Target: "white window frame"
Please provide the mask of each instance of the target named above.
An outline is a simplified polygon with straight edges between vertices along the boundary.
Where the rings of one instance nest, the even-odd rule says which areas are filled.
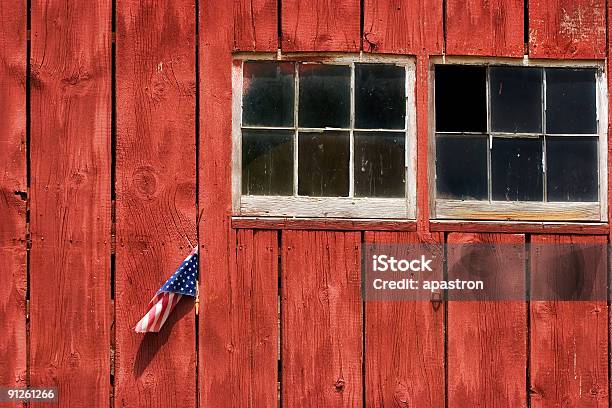
[[[608,222],[608,176],[607,172],[608,146],[607,138],[608,112],[606,65],[604,61],[588,60],[544,60],[530,59],[526,56],[522,59],[465,57],[433,57],[430,61],[429,90],[430,99],[429,144],[429,185],[431,218],[435,220],[456,220],[551,222]],[[554,67],[577,68],[596,68],[596,100],[598,147],[598,184],[599,202],[535,202],[513,201],[437,199],[436,172],[435,85],[435,65],[451,65],[504,66],[518,66],[547,68]],[[489,77],[487,76],[486,83],[487,113],[487,131],[489,135],[489,150],[491,149],[490,112],[490,94]],[[543,92],[546,93],[546,84],[543,78]],[[543,112],[545,109],[545,99],[543,99]],[[503,137],[514,137],[511,133]],[[489,186],[491,174],[488,170]],[[515,137],[522,137],[521,133]]]
[[[403,219],[410,220],[416,219],[416,140],[415,57],[357,54],[321,53],[301,53],[283,54],[279,53],[274,54],[268,53],[234,53],[232,76],[233,103],[232,110],[232,201],[234,216],[257,217],[327,218]],[[350,129],[327,128],[323,130],[341,130],[350,132],[349,197],[317,197],[297,195],[297,132],[307,128],[299,128],[296,116],[294,126],[290,128],[276,127],[246,127],[250,129],[294,129],[294,196],[286,196],[242,195],[242,129],[243,65],[244,61],[263,61],[315,63],[351,66]],[[354,197],[354,131],[405,132],[405,181],[406,193],[405,198]],[[358,129],[354,128],[355,108],[355,86],[354,67],[355,63],[369,63],[392,64],[403,66],[406,70],[405,86],[406,102],[405,128],[396,130],[380,129]],[[299,98],[297,83],[299,79],[296,74],[295,100],[296,108]]]

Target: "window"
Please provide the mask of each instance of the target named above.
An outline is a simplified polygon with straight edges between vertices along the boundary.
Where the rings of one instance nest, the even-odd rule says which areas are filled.
[[[530,221],[606,221],[606,125],[605,81],[603,71],[597,64],[565,66],[504,65],[434,64],[435,97],[434,162],[433,168],[435,191],[433,211],[437,219],[521,220]]]
[[[234,192],[234,213],[245,216],[393,218],[415,218],[414,97],[414,65],[411,59],[349,57],[344,56],[318,61],[249,59],[236,61],[233,77],[234,95]]]

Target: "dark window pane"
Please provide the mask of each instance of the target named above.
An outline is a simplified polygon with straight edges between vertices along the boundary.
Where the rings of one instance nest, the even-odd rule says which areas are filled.
[[[435,93],[436,127],[437,132],[449,132],[453,131],[464,132],[472,131],[477,132],[485,132],[487,128],[486,103],[486,67],[472,66],[440,65],[435,67]]]
[[[595,69],[548,68],[546,72],[547,104],[546,119],[546,133],[566,134],[571,133],[597,133],[596,124],[596,100]]]
[[[515,138],[508,139],[504,138],[494,138],[491,156],[492,186],[492,199],[502,201],[543,201],[542,148],[542,138],[527,138],[523,139]]]
[[[349,188],[349,147],[350,141],[348,132],[326,131],[314,133],[301,132],[298,137],[298,168],[298,194],[306,196],[348,196]]]
[[[484,136],[449,136],[439,135],[436,139],[436,178],[437,194],[438,198],[459,199],[471,199],[480,200],[488,198],[487,168],[487,158],[488,138]]]
[[[504,132],[529,132],[536,133],[541,132],[542,124],[542,70],[538,68],[508,67],[492,67],[490,71],[491,81],[490,85],[491,103],[491,126],[493,131]]]
[[[293,195],[293,131],[243,130],[242,141],[242,193],[248,195]]]
[[[354,135],[354,148],[355,156],[354,160],[355,196],[368,197],[405,197],[405,133],[357,132]]]
[[[405,91],[405,68],[394,65],[374,64],[355,64],[355,79],[356,83],[355,96],[355,110],[356,114],[355,121],[357,128],[372,129],[404,129],[405,125],[406,98]]]
[[[547,185],[548,201],[581,201],[586,202],[598,200],[598,137],[547,137],[546,142],[547,172]]]
[[[245,62],[243,72],[243,125],[276,126],[293,126],[294,110],[294,65],[290,63],[262,62]]]
[[[299,126],[304,127],[348,127],[350,115],[350,66],[306,64],[299,67]]]

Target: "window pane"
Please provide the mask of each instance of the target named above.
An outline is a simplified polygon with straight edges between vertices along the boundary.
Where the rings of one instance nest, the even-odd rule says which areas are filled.
[[[435,93],[436,127],[437,132],[466,132],[470,131],[477,132],[485,132],[487,128],[486,101],[486,68],[479,66],[439,65],[435,67]]]
[[[248,195],[293,195],[293,131],[243,130],[242,141],[242,193]]]
[[[566,134],[571,133],[588,133],[593,134],[597,133],[596,124],[596,100],[595,69],[548,68],[546,72],[547,104],[546,119],[546,133]]]
[[[405,133],[355,132],[354,137],[354,147],[355,157],[354,162],[355,196],[368,197],[405,197]]]
[[[298,139],[299,146],[298,151],[298,194],[306,196],[328,196],[333,197],[348,196],[349,190],[349,147],[350,141],[348,132],[327,131],[318,133],[300,132]]]
[[[290,63],[262,62],[245,62],[243,70],[243,124],[255,126],[293,126],[294,86],[294,65]]]
[[[299,126],[304,127],[348,127],[350,114],[350,67],[338,65],[305,64],[299,66]]]
[[[404,129],[405,125],[406,98],[405,91],[405,68],[395,65],[373,64],[355,64],[355,81],[356,85],[355,96],[355,123],[357,128],[372,129]]]
[[[586,202],[598,200],[598,137],[547,137],[546,142],[547,168],[547,185],[548,201],[581,201]]]
[[[490,85],[491,105],[491,126],[493,131],[514,133],[523,132],[540,133],[542,126],[542,70],[538,68],[508,67],[492,67],[490,71],[491,81]]]
[[[436,139],[436,178],[437,194],[438,198],[457,199],[471,199],[480,200],[488,198],[487,168],[487,158],[488,138],[484,136],[450,136],[438,135]]]
[[[542,138],[521,139],[517,138],[494,138],[491,156],[492,182],[492,199],[503,201],[543,201],[542,146]]]

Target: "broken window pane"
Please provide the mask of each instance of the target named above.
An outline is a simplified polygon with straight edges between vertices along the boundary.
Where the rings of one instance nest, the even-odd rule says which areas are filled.
[[[488,136],[458,136],[438,135],[436,139],[436,178],[437,194],[438,198],[483,200],[488,198],[487,167]]]
[[[598,137],[547,137],[546,142],[547,172],[547,187],[548,201],[566,202],[571,201],[586,202],[598,200]]]
[[[245,62],[243,72],[243,125],[252,126],[289,127],[293,126],[294,110],[294,65],[290,63],[262,62]]]
[[[491,154],[492,186],[492,199],[502,201],[543,201],[542,146],[542,138],[494,138]]]
[[[390,133],[354,132],[354,147],[355,157],[354,162],[355,196],[366,197],[405,197],[405,133]]]
[[[357,128],[368,129],[404,129],[405,125],[406,102],[405,87],[405,68],[396,65],[376,64],[355,64],[355,123]]]
[[[293,131],[253,130],[243,130],[242,141],[242,193],[248,195],[293,195]]]
[[[593,134],[597,133],[596,120],[596,100],[595,69],[547,68],[546,73],[546,129],[547,133],[566,134],[582,134],[586,133]]]
[[[439,65],[435,67],[435,94],[436,132],[483,132],[487,131],[486,96],[486,68],[481,66]]]
[[[299,66],[299,127],[328,127],[345,128],[349,126],[350,120],[350,67],[342,65],[304,64]]]
[[[491,117],[491,129],[496,132],[525,133],[540,133],[542,126],[542,70],[538,68],[510,67],[491,67],[490,73]]]
[[[298,194],[305,196],[348,196],[349,190],[349,149],[350,141],[348,132],[330,131],[323,132],[300,132],[298,136]]]

